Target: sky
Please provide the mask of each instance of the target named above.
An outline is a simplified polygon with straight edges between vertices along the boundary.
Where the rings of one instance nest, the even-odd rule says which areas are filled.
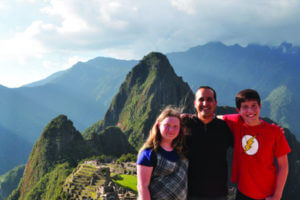
[[[192,47],[214,41],[220,41],[227,45],[239,44],[245,46],[251,43],[274,46],[279,45],[285,41],[291,43],[295,46],[300,46],[300,0],[162,0],[31,0],[0,0],[0,85],[12,88],[43,79],[57,71],[66,70],[79,61],[84,62],[96,57],[101,56],[123,59],[140,59],[149,52],[156,51],[167,53],[187,50]]]

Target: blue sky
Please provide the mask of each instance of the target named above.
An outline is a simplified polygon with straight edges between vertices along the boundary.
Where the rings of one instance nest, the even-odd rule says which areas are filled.
[[[300,1],[294,0],[208,0],[84,0],[0,0],[0,84],[9,87],[16,87],[45,78],[55,72],[67,69],[79,61],[86,61],[98,56],[106,56],[124,59],[139,59],[151,51],[159,51],[163,53],[178,51],[184,51],[191,47],[204,44],[211,41],[220,41],[228,45],[239,44],[244,46],[250,43],[254,43],[266,45],[278,45],[284,41],[290,42],[294,45],[300,45]]]

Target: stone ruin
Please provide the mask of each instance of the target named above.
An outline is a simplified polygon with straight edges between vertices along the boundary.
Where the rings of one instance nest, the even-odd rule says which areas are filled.
[[[84,200],[82,199],[89,200],[99,199],[106,200],[132,200],[137,199],[137,195],[130,190],[122,187],[112,181],[111,176],[111,168],[104,165],[100,165],[96,162],[90,161],[84,164],[93,165],[95,170],[91,176],[85,176],[81,169],[78,168],[72,172],[74,178],[72,182],[65,183],[65,190],[69,195],[69,200]],[[125,170],[122,172],[127,171],[135,170],[133,164],[127,164],[120,167],[120,168]],[[96,197],[92,198],[86,191],[86,187],[95,188],[94,192],[96,192]],[[99,185],[99,181],[103,183]],[[87,170],[86,167],[83,168]]]
[[[102,168],[102,174],[105,173],[106,180],[104,185],[97,188],[97,198],[99,198],[99,197],[104,200],[133,200],[137,198],[136,194],[125,188],[121,187],[113,182],[110,177],[110,168],[106,167],[107,168]]]

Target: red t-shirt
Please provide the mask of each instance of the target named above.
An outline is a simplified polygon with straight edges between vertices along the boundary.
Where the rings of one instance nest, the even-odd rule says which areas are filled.
[[[274,159],[281,156],[288,154],[291,150],[287,142],[283,132],[278,126],[270,124],[261,120],[261,124],[256,126],[248,126],[239,114],[234,114],[230,115],[224,115],[223,118],[227,123],[234,135],[234,145],[233,164],[231,182],[238,182],[238,189],[247,196],[256,199],[263,199],[274,193],[275,185],[276,184],[277,170]]]

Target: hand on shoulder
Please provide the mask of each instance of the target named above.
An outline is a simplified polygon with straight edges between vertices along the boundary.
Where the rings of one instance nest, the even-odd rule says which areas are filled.
[[[273,126],[275,126],[280,129],[283,134],[285,133],[284,130],[284,128],[279,125],[275,123],[272,123]]]
[[[216,115],[216,118],[223,120],[223,115]]]

